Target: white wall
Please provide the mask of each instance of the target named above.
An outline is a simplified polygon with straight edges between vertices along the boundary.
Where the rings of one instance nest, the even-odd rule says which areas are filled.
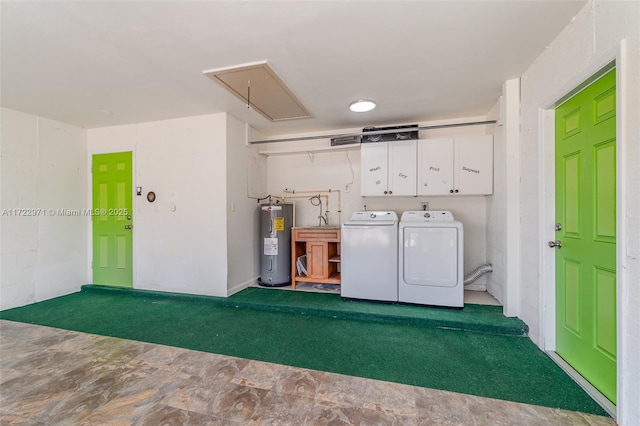
[[[545,180],[544,165],[549,156],[541,124],[541,110],[548,108],[597,69],[616,56],[622,39],[626,39],[626,51],[623,64],[618,63],[618,76],[626,76],[626,83],[618,80],[618,97],[623,100],[619,103],[618,120],[625,120],[619,129],[617,150],[622,162],[620,185],[626,206],[618,213],[621,223],[626,223],[626,233],[618,235],[618,245],[621,252],[619,275],[620,313],[618,325],[620,335],[618,357],[619,368],[618,423],[636,426],[640,421],[640,365],[638,355],[640,351],[640,227],[640,143],[640,127],[638,121],[640,114],[640,2],[594,1],[588,3],[547,49],[522,76],[521,191],[520,215],[522,219],[521,258],[521,318],[529,325],[531,338],[541,346],[552,330],[553,324],[543,324],[544,301],[540,298],[554,277],[545,277],[543,266],[545,254],[543,248],[553,223],[542,224],[541,215],[545,212],[539,206],[552,204]]]
[[[143,187],[143,197],[134,196],[133,238],[134,288],[141,289],[221,296],[227,296],[226,121],[226,113],[217,114],[87,130],[89,154],[131,150],[134,154],[134,185]],[[153,203],[146,202],[147,191],[156,192],[157,201]]]
[[[259,234],[259,215],[257,198],[265,196],[266,186],[266,158],[257,154],[257,147],[246,145],[245,125],[230,115],[227,115],[226,128],[227,150],[226,176],[227,184],[227,198],[226,202],[227,218],[227,247],[228,267],[227,290],[229,295],[234,293],[256,282],[259,274],[260,251]]]
[[[362,210],[366,204],[367,210],[394,210],[400,216],[403,211],[421,209],[421,201],[429,201],[431,210],[451,210],[456,218],[463,223],[465,236],[465,275],[478,266],[487,262],[487,230],[486,205],[488,197],[483,196],[419,197],[360,197],[360,149],[346,151],[306,153],[282,155],[273,155],[268,157],[268,192],[273,195],[281,195],[284,189],[305,190],[340,189],[342,201],[341,205],[342,211],[341,220],[345,221],[355,211]],[[434,138],[450,136],[482,134],[491,134],[494,126],[474,126],[420,131],[420,138]],[[306,199],[298,199],[296,203],[296,226],[318,226],[319,207],[312,206]],[[331,143],[327,140],[265,144],[259,147],[259,150],[272,150],[290,148],[300,146],[327,146]],[[330,204],[330,225],[339,226],[337,195],[332,195],[329,200]],[[448,121],[453,122],[482,121],[486,117],[473,117]],[[475,282],[481,287],[486,285],[486,275]],[[440,124],[445,122],[418,123],[422,126]],[[341,130],[335,133],[349,132]],[[345,191],[349,184],[349,192]]]
[[[519,312],[519,230],[520,223],[519,216],[511,213],[519,211],[519,183],[520,109],[520,79],[510,79],[503,84],[502,95],[490,115],[498,120],[498,125],[494,129],[494,195],[487,198],[487,256],[493,267],[493,272],[487,276],[487,291],[503,303],[505,316],[518,316]]]
[[[501,113],[504,109],[505,95],[503,87],[503,94],[499,99],[497,104],[489,115],[498,122],[494,129],[494,195],[487,199],[487,256],[494,270],[487,278],[487,291],[504,305],[504,285],[506,281],[506,255],[505,251],[506,231],[505,223],[507,214],[506,209],[506,184],[505,180],[506,176],[505,164],[506,150],[506,139],[504,122],[501,118]]]
[[[85,134],[82,129],[62,123],[12,110],[3,108],[1,112],[1,208],[3,212],[1,219],[2,236],[1,241],[0,310],[28,304],[77,291],[86,281],[84,270],[87,261],[86,248],[86,218],[77,216],[61,216],[57,209],[81,210],[87,207],[86,189]],[[31,209],[35,216],[22,216],[13,209]]]

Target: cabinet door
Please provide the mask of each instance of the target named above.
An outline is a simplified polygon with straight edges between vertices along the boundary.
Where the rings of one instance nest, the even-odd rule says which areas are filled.
[[[361,143],[361,196],[385,196],[388,189],[388,143],[384,142],[378,142],[374,143]]]
[[[462,195],[490,195],[493,191],[493,136],[489,135],[479,136],[455,138],[455,187]]]
[[[417,184],[418,195],[448,195],[452,193],[454,189],[454,140],[450,138],[418,140],[418,177]]]
[[[309,241],[307,244],[307,276],[310,278],[315,278],[319,279],[328,278],[328,242],[314,241]]]
[[[388,194],[398,196],[416,196],[416,182],[417,162],[416,158],[417,148],[417,144],[415,140],[390,142],[388,150],[389,178]]]

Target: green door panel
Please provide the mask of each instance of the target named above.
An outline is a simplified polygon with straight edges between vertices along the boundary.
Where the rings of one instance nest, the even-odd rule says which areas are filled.
[[[594,147],[595,171],[594,169],[595,187],[594,201],[595,205],[594,215],[595,237],[599,241],[615,243],[616,219],[615,211],[616,199],[616,184],[615,180],[616,162],[615,139],[611,139],[600,144]]]
[[[92,185],[93,273],[93,283],[107,285],[129,287],[133,286],[132,225],[132,152],[127,152],[93,155],[92,160]]]
[[[580,186],[581,162],[582,152],[576,152],[565,156],[562,160],[564,169],[564,185],[563,189],[564,195],[564,204],[563,202],[564,218],[562,224],[565,229],[565,234],[579,239],[581,231],[581,218],[582,210],[580,209],[581,195]]]
[[[563,244],[556,252],[556,352],[610,400],[616,404],[616,170],[615,70],[612,70],[556,109],[555,137],[556,141],[556,221],[563,226],[556,236]]]

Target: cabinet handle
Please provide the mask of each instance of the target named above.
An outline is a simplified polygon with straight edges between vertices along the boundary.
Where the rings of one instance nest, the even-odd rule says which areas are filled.
[[[456,188],[455,193],[458,193],[460,191],[457,189]]]
[[[387,193],[388,195],[388,191],[384,191],[385,196]]]
[[[452,189],[450,189],[450,193],[454,193],[454,190]]]
[[[389,195],[393,194],[392,193],[392,191],[389,191]]]

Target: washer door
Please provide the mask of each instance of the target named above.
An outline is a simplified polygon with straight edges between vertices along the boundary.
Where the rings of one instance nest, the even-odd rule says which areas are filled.
[[[458,229],[441,227],[434,228],[420,227],[404,227],[403,232],[403,282],[410,285],[445,287],[455,287],[458,282]]]

